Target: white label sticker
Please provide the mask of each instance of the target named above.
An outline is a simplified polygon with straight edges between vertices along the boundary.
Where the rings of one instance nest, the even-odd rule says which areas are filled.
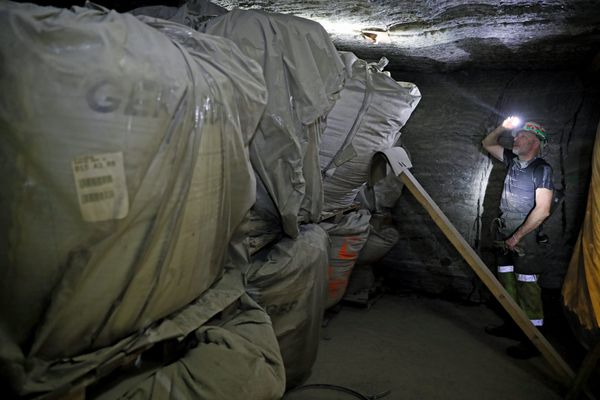
[[[97,222],[115,219],[121,219],[127,216],[129,206],[122,152],[77,157],[72,162],[72,166],[81,213],[84,221]]]

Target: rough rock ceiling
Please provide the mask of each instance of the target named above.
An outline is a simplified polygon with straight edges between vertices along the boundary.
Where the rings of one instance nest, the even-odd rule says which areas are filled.
[[[403,0],[258,0],[254,1],[212,0],[225,8],[261,9],[273,12],[288,13],[318,21],[327,29],[339,49],[353,51],[362,58],[375,59],[385,56],[391,61],[389,69],[439,69],[446,70],[467,67],[501,69],[508,68],[531,69],[549,69],[588,66],[600,50],[600,0],[555,0],[543,1],[521,0],[425,0],[421,1]]]

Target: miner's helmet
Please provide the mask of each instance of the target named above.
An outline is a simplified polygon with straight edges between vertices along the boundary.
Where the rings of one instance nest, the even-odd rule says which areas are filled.
[[[543,126],[536,122],[530,121],[526,121],[517,131],[517,133],[523,131],[530,132],[534,134],[540,141],[543,147],[547,142],[547,137],[546,132]]]

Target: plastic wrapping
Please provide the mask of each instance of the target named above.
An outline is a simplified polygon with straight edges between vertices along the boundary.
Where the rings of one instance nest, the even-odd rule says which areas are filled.
[[[347,213],[337,224],[324,222],[319,225],[325,229],[329,235],[330,239],[327,298],[326,303],[326,308],[331,307],[341,300],[348,285],[348,281],[359,254],[366,242],[369,234],[369,222],[372,215],[366,210],[358,210],[360,211]]]
[[[398,241],[400,235],[393,223],[392,210],[400,196],[404,185],[401,180],[392,169],[389,164],[389,160],[385,157],[371,159],[368,183],[361,190],[357,198],[363,207],[368,209],[372,215],[370,223],[369,236],[365,245],[361,251],[357,261],[357,265],[372,265],[384,257]]]
[[[263,306],[271,318],[281,351],[286,371],[286,380],[288,389],[302,383],[309,375],[317,354],[320,337],[320,330],[326,295],[329,240],[326,232],[317,225],[301,225],[299,235],[295,240],[284,238],[271,248],[257,254],[246,275],[246,290],[257,302]]]
[[[374,291],[375,283],[375,275],[372,267],[389,252],[397,242],[400,235],[397,229],[387,219],[391,220],[391,216],[383,218],[379,215],[372,215],[369,227],[369,231],[367,239],[359,254],[351,273],[344,297],[345,298],[356,296],[368,296],[370,291]]]
[[[327,126],[323,134],[320,152],[320,164],[324,177],[324,210],[329,210],[346,207],[352,204],[361,188],[368,180],[370,158],[378,151],[392,147],[398,139],[402,128],[416,107],[421,97],[419,90],[414,84],[406,82],[396,82],[375,64],[369,64],[350,53],[342,53],[346,66],[351,65],[341,96],[327,117]]]
[[[229,38],[234,41],[245,54],[260,63],[263,69],[269,95],[267,108],[251,145],[251,157],[252,165],[269,194],[272,204],[259,203],[254,207],[274,207],[280,216],[284,231],[292,237],[298,236],[298,217],[301,213],[305,222],[317,221],[321,213],[323,195],[318,153],[321,125],[320,120],[330,111],[342,87],[344,78],[343,64],[327,33],[318,23],[293,16],[254,11],[235,10],[207,22],[204,32]]]
[[[373,223],[376,216],[373,216],[369,230],[369,236],[357,259],[356,264],[361,265],[373,265],[384,257],[393,247],[399,239],[400,235],[397,229],[392,224],[380,223]]]
[[[597,231],[600,227],[600,169],[600,124],[597,129],[592,161],[592,176],[588,194],[588,198],[585,217],[579,237],[574,249],[570,264],[564,282],[562,292],[565,307],[573,318],[574,331],[583,343],[590,346],[600,337],[600,235]]]
[[[247,294],[239,298],[237,309],[225,315],[221,320],[213,320],[194,332],[196,346],[192,348],[180,359],[166,366],[152,369],[130,376],[123,377],[106,391],[94,397],[98,400],[134,399],[139,400],[201,399],[212,400],[281,400],[285,387],[284,369],[276,339],[268,315]]]
[[[137,332],[107,347],[73,357],[68,357],[50,361],[33,357],[27,358],[27,369],[19,376],[12,371],[2,370],[3,375],[16,388],[23,394],[39,393],[53,390],[58,391],[72,387],[73,383],[85,376],[104,375],[119,367],[126,359],[155,344],[170,339],[181,340],[200,327],[236,301],[245,292],[240,271],[234,268],[228,268],[220,280],[193,302],[177,312],[154,324],[142,332]],[[7,350],[12,344],[8,342],[3,342],[3,353],[8,355]]]
[[[141,15],[158,18],[185,25],[195,29],[201,28],[206,21],[214,17],[227,13],[226,9],[208,1],[210,0],[190,0],[179,7],[161,6],[149,6],[137,8],[129,12],[135,15]]]
[[[0,4],[0,54],[3,69],[0,79],[0,91],[11,94],[0,99],[0,151],[4,166],[0,174],[4,186],[0,209],[7,228],[1,231],[0,298],[2,348],[0,362],[18,391],[52,386],[52,379],[33,384],[27,376],[37,360],[61,359],[108,346],[194,301],[222,275],[226,248],[233,231],[254,202],[255,184],[247,149],[267,100],[261,68],[226,39],[201,34],[179,25],[166,23],[168,32],[182,41],[182,45],[129,15],[79,8],[64,10],[4,2]]]

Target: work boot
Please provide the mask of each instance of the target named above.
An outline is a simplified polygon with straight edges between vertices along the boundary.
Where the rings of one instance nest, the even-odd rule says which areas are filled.
[[[506,354],[511,357],[517,359],[525,360],[540,355],[539,350],[534,346],[530,340],[522,340],[518,345],[511,346],[506,349]]]
[[[493,327],[486,327],[485,330],[486,333],[493,336],[502,337],[508,338],[514,340],[522,340],[523,336],[522,332],[514,324],[510,324],[505,322],[501,325]]]

